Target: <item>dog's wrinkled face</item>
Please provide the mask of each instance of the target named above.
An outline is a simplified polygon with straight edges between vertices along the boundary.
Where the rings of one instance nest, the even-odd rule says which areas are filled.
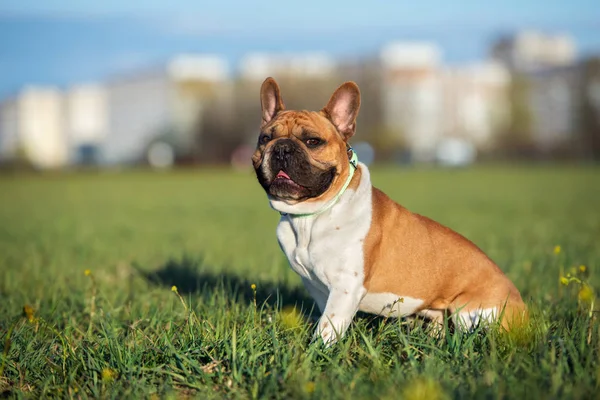
[[[314,198],[324,193],[328,189],[338,172],[336,168],[335,154],[324,154],[340,147],[336,140],[337,133],[315,115],[305,112],[287,111],[271,124],[259,136],[259,151],[263,150],[263,161],[257,171],[257,177],[269,195],[279,199],[296,200],[300,201],[309,198]]]
[[[334,195],[342,184],[338,178],[348,172],[347,140],[354,134],[356,117],[360,106],[360,96],[357,85],[350,81],[338,88],[332,96],[328,104],[320,112],[286,110],[277,84],[272,78],[267,78],[261,88],[262,123],[256,150],[252,157],[253,164],[259,181],[271,199],[283,201],[290,204],[315,200],[325,200]]]

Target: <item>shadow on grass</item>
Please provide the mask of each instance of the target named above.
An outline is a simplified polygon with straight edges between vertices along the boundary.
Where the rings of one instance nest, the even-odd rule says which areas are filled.
[[[185,258],[178,260],[170,260],[157,270],[151,271],[146,271],[134,264],[132,265],[143,278],[152,285],[168,287],[176,286],[179,293],[183,295],[192,294],[210,298],[219,293],[225,293],[229,300],[250,304],[254,303],[254,292],[251,287],[253,283],[257,285],[256,294],[256,300],[259,305],[265,304],[274,308],[282,308],[294,306],[313,322],[320,316],[320,311],[304,287],[300,286],[291,287],[284,283],[258,281],[227,272],[217,273],[217,268],[207,267],[202,257],[195,259]],[[394,323],[397,319],[359,312],[355,316],[356,320],[365,322],[368,329],[379,329],[382,325],[390,322]],[[415,318],[419,321],[423,318]]]
[[[256,284],[256,300],[259,305],[265,303],[272,307],[282,307],[295,306],[308,316],[318,316],[319,312],[310,296],[302,286],[291,287],[287,284],[264,281],[257,281],[249,277],[244,277],[228,272],[215,272],[218,268],[207,267],[202,258],[193,259],[187,257],[179,260],[170,260],[157,270],[147,271],[134,264],[133,265],[137,272],[151,284],[157,286],[164,286],[170,288],[175,285],[181,295],[195,294],[210,298],[218,292],[224,293],[233,301],[238,301],[249,304],[254,302],[254,292],[250,285]]]

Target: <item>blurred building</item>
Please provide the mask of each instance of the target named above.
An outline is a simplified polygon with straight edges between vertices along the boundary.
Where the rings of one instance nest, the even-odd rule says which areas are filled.
[[[108,117],[106,88],[99,84],[81,84],[69,88],[65,93],[65,107],[66,129],[69,145],[69,158],[71,163],[80,164],[96,164],[99,160],[99,153],[101,145],[107,134],[108,126]]]
[[[383,123],[385,125],[387,134],[399,136],[411,150],[412,156],[416,161],[428,161],[433,159],[435,155],[435,147],[440,137],[443,125],[442,114],[442,81],[440,75],[440,51],[436,45],[430,43],[408,42],[399,42],[386,45],[380,52],[382,96],[381,110]]]
[[[336,70],[336,63],[335,59],[324,53],[318,52],[314,53],[269,54],[263,53],[252,53],[247,55],[240,61],[239,68],[239,73],[242,80],[262,81],[270,76],[275,77],[280,79],[293,78],[303,79],[308,78],[326,78],[331,76]]]
[[[493,58],[503,63],[512,70],[517,71],[529,71],[551,67],[557,67],[572,64],[576,58],[576,49],[575,44],[571,36],[563,34],[550,35],[539,32],[526,30],[518,33],[514,35],[502,38],[493,44],[491,53]]]
[[[382,70],[380,58],[378,54],[363,58],[350,58],[342,60],[339,65],[339,76],[336,76],[336,84],[338,85],[346,81],[353,81],[357,83],[360,89],[361,99],[361,106],[359,116],[357,120],[356,135],[353,141],[358,141],[363,140],[368,142],[378,150],[381,156],[381,147],[386,147],[389,141],[394,143],[397,138],[390,138],[394,140],[377,140],[388,133],[397,134],[397,132],[388,132],[382,117],[382,110],[384,85],[382,83]]]
[[[440,129],[444,137],[459,138],[467,141],[478,148],[489,148],[492,144],[495,134],[505,127],[509,115],[508,90],[511,80],[510,72],[498,62],[482,62],[459,67],[445,68],[442,73],[443,110],[442,115],[443,124]]]
[[[95,163],[118,165],[145,162],[155,166],[168,166],[175,162],[233,163],[242,167],[248,153],[255,145],[260,119],[259,89],[263,80],[270,75],[280,84],[287,109],[320,110],[335,90],[345,80],[357,81],[361,90],[361,109],[354,142],[368,142],[378,160],[397,160],[423,162],[436,161],[451,165],[469,164],[482,149],[486,152],[513,147],[553,149],[567,143],[580,149],[596,148],[595,132],[600,132],[600,112],[592,107],[600,96],[600,63],[575,63],[575,46],[569,36],[553,36],[527,31],[500,40],[493,45],[492,60],[452,67],[443,65],[440,48],[429,42],[392,42],[367,57],[343,60],[320,52],[285,54],[252,53],[240,60],[236,76],[231,76],[228,63],[222,57],[207,55],[181,55],[153,68],[115,77],[103,83],[75,85],[62,92],[55,88],[29,87],[0,103],[0,161],[27,159],[40,168],[60,167],[68,164]],[[529,146],[530,135],[534,146]]]
[[[514,116],[503,145],[514,148],[529,148],[538,154],[551,154],[562,148],[561,152],[572,152],[577,139],[580,122],[582,92],[586,86],[582,64],[576,61],[577,55],[575,43],[569,35],[549,35],[534,31],[522,31],[512,36],[504,38],[493,44],[491,51],[493,57],[509,68],[513,75],[513,85],[511,91],[512,112]]]
[[[228,63],[220,57],[207,55],[181,55],[155,69],[144,71],[110,80],[107,84],[108,130],[102,146],[102,158],[105,163],[114,164],[137,162],[144,159],[161,165],[175,158],[180,152],[184,152],[195,146],[199,136],[206,104],[214,98],[231,96]]]
[[[235,123],[229,127],[239,135],[239,142],[251,146],[255,145],[260,122],[260,111],[259,92],[262,82],[268,77],[273,77],[278,83],[281,89],[284,102],[287,109],[299,109],[318,110],[325,106],[333,92],[341,83],[337,77],[339,73],[339,66],[337,60],[328,54],[320,52],[309,52],[307,53],[288,53],[280,54],[258,53],[251,53],[242,58],[238,66],[239,73],[235,88],[235,96],[233,108],[235,112]]]
[[[68,139],[65,133],[65,126],[63,104],[63,94],[56,88],[52,87],[30,86],[24,88],[14,96],[3,101],[0,105],[0,158],[2,162],[25,161],[39,168],[55,168],[65,166],[68,161]]]
[[[567,66],[539,71],[528,76],[529,82],[530,110],[532,118],[532,132],[534,142],[542,151],[546,151],[568,140],[573,131],[579,101],[576,89],[579,85],[580,78],[580,69],[576,66]]]
[[[560,150],[578,154],[583,156],[600,151],[600,59],[583,61],[573,65],[542,70],[528,75],[529,83],[530,109],[533,121],[533,139],[536,146],[544,153]]]

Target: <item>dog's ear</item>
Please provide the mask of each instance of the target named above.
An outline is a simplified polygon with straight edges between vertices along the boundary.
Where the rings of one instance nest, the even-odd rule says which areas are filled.
[[[321,110],[331,121],[346,140],[350,139],[354,135],[356,126],[356,120],[360,106],[360,92],[358,86],[353,82],[346,82],[339,87],[332,95],[327,105]]]
[[[277,113],[286,109],[281,96],[279,86],[273,78],[269,77],[262,83],[260,94],[262,113],[261,129],[263,127],[273,119]]]

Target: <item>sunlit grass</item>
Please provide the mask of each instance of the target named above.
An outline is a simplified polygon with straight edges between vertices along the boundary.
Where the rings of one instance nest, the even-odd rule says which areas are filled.
[[[589,398],[596,395],[600,381],[600,335],[596,297],[600,285],[600,171],[597,167],[492,167],[450,171],[430,169],[374,169],[373,183],[410,209],[433,218],[469,237],[495,260],[519,288],[530,307],[531,323],[507,334],[499,330],[434,335],[423,323],[360,316],[340,343],[328,350],[312,340],[316,313],[298,278],[288,267],[274,237],[278,216],[269,208],[253,174],[216,171],[94,173],[42,176],[0,176],[0,393],[9,396],[41,397],[184,398],[374,398],[441,399],[457,397],[512,398]]]

